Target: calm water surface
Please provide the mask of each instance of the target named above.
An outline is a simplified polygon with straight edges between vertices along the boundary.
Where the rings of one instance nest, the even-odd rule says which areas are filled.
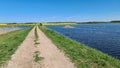
[[[47,26],[47,28],[57,31],[59,33],[64,35],[77,41],[85,44],[88,45],[88,46],[99,50],[110,55],[120,59],[120,24],[80,24],[78,25],[73,25],[72,24],[73,28],[64,28],[64,26]]]

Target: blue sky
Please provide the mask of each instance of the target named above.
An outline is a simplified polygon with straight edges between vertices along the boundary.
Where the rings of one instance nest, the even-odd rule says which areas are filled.
[[[38,22],[55,21],[81,21],[79,22],[86,21],[105,21],[116,20],[120,20],[120,0],[0,0],[0,22],[18,22]]]

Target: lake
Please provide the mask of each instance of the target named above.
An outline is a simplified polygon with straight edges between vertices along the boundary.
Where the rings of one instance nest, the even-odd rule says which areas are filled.
[[[103,52],[119,59],[120,59],[120,24],[80,24],[76,25],[72,25],[73,28],[65,28],[65,26],[64,25],[60,26],[47,26],[47,28],[51,29],[72,39],[87,45],[88,46],[94,48]]]

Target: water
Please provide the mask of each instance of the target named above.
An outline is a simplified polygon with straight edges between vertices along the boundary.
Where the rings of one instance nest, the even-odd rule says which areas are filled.
[[[73,25],[74,28],[64,28],[64,26],[47,26],[47,28],[57,31],[59,33],[64,35],[77,41],[85,44],[89,46],[90,47],[97,49],[101,51],[117,58],[120,59],[120,24],[80,24],[78,25]]]

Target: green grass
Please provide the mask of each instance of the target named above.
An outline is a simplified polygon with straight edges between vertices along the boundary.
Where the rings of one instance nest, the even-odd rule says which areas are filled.
[[[38,62],[42,60],[44,58],[39,56],[40,55],[39,51],[35,51],[34,54],[34,56],[33,57],[35,62]]]
[[[40,28],[53,42],[56,46],[68,56],[75,65],[77,68],[120,68],[120,60],[117,59],[107,55],[108,54],[105,54],[95,49],[89,47],[85,45],[70,39],[65,37],[64,36],[57,33],[51,30],[47,29],[44,27],[40,27]]]
[[[0,35],[0,66],[5,63],[10,59],[12,54],[14,54],[14,53],[19,45],[21,44],[29,32],[32,28],[25,28],[27,29],[23,29],[9,32],[5,34]]]
[[[35,33],[35,38],[34,43],[35,41],[35,47],[37,44],[41,44],[38,42],[39,35],[38,37],[37,30],[37,26],[35,26],[34,35]]]
[[[35,62],[38,62],[44,58],[42,57],[40,57],[40,52],[39,51],[35,51],[33,57]],[[34,34],[35,36],[35,41],[34,39],[35,44],[34,44],[36,48],[38,43],[39,44],[41,43],[38,42],[39,38],[39,37],[37,33],[37,27],[39,26],[35,26]]]
[[[38,40],[37,28],[37,25],[35,28],[35,32],[34,30],[35,34],[34,32],[36,41]]]

